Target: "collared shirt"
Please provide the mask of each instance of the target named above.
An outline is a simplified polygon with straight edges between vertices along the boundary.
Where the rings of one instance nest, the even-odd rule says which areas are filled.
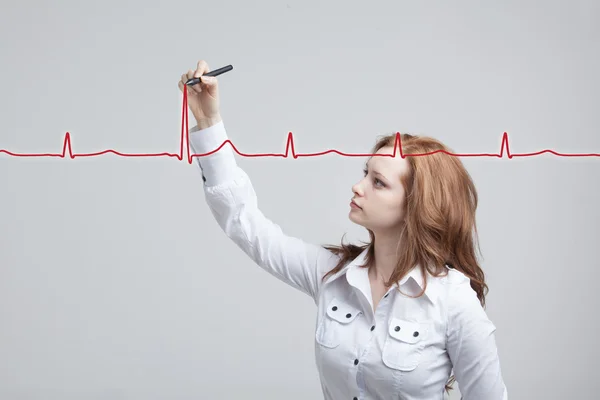
[[[285,234],[278,225],[266,217],[257,206],[257,197],[249,177],[236,163],[233,149],[226,143],[220,150],[210,155],[195,158],[202,171],[206,201],[215,219],[226,235],[260,267],[283,282],[310,296],[317,306],[315,325],[315,354],[324,400],[386,399],[421,400],[444,400],[444,387],[451,373],[455,374],[463,400],[507,400],[507,391],[502,376],[494,332],[496,327],[487,316],[466,276],[458,270],[447,267],[447,276],[437,277],[428,274],[425,294],[418,298],[407,297],[419,294],[425,284],[421,269],[417,265],[399,282],[392,286],[373,310],[372,293],[367,269],[360,266],[365,262],[366,250],[323,283],[322,276],[337,265],[339,257],[321,246]],[[224,123],[220,122],[201,131],[196,126],[190,130],[190,146],[195,154],[208,154],[228,140]]]

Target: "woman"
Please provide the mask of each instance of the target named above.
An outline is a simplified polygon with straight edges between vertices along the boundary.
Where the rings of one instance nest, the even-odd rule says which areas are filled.
[[[224,146],[218,152],[196,159],[201,169],[208,206],[222,229],[256,264],[282,281],[310,296],[318,307],[315,329],[315,352],[324,399],[442,399],[451,386],[455,373],[463,400],[507,400],[506,387],[502,377],[494,333],[496,328],[485,313],[484,275],[475,258],[472,234],[475,229],[476,190],[468,174],[458,158],[441,153],[419,157],[370,156],[367,163],[364,178],[352,187],[353,195],[349,218],[367,229],[371,240],[364,245],[318,246],[287,235],[258,209],[256,195],[248,175],[236,164],[232,147]],[[190,146],[196,155],[212,152],[228,139],[219,110],[218,83],[216,77],[202,77],[202,83],[187,88],[187,102],[198,124],[190,130]],[[447,148],[435,139],[402,134],[403,154],[421,154]],[[211,70],[204,60],[198,62],[197,69],[182,75],[179,88],[184,91],[184,83]],[[372,153],[392,154],[395,135],[389,135],[378,141]]]

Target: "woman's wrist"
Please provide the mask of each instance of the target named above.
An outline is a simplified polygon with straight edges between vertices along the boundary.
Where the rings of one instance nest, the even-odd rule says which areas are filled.
[[[214,116],[198,119],[196,119],[198,129],[205,129],[218,123],[222,121],[221,115],[219,114],[218,114]]]

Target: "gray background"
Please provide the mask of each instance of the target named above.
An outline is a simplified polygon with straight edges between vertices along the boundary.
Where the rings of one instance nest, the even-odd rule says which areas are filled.
[[[182,97],[177,85],[181,75],[203,58],[214,69],[232,63],[234,70],[219,77],[222,113],[229,136],[243,153],[283,153],[288,132],[293,131],[297,153],[314,153],[334,148],[349,153],[368,153],[378,135],[400,131],[436,136],[458,153],[498,153],[503,132],[507,130],[513,154],[550,149],[567,153],[599,153],[598,114],[600,83],[599,2],[450,2],[278,1],[153,2],[139,1],[99,2],[4,2],[0,13],[1,75],[0,148],[19,153],[60,153],[65,132],[71,132],[74,152],[90,153],[110,149],[131,153],[178,152]],[[313,353],[315,307],[310,298],[261,271],[220,231],[205,202],[199,168],[172,158],[125,158],[110,154],[92,158],[21,158],[0,154],[2,212],[0,230],[0,399],[322,399]],[[481,196],[477,219],[484,272],[490,289],[487,312],[495,324],[501,364],[511,399],[597,399],[598,366],[596,272],[599,262],[600,159],[559,157],[546,154],[528,158],[463,158]],[[344,231],[349,241],[367,240],[367,231],[348,220],[352,184],[361,179],[364,158],[330,155],[295,159],[236,157],[253,180],[261,209],[287,233],[315,243],[338,244]]]

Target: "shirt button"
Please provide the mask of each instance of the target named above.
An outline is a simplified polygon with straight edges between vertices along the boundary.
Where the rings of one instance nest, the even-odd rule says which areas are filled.
[[[334,311],[338,310],[337,309],[337,306],[333,306],[332,309]]]
[[[387,298],[389,294],[388,292],[384,297]]]
[[[356,397],[354,397],[353,400],[358,400],[358,398]]]
[[[394,329],[396,332],[400,330],[400,327],[398,326],[397,325]]]
[[[375,328],[375,325],[373,325],[370,329],[372,332]]]
[[[351,315],[349,312],[347,315],[346,313],[346,318],[350,318],[351,316]]]
[[[354,360],[354,365],[357,365],[359,362],[359,360],[357,359]]]

